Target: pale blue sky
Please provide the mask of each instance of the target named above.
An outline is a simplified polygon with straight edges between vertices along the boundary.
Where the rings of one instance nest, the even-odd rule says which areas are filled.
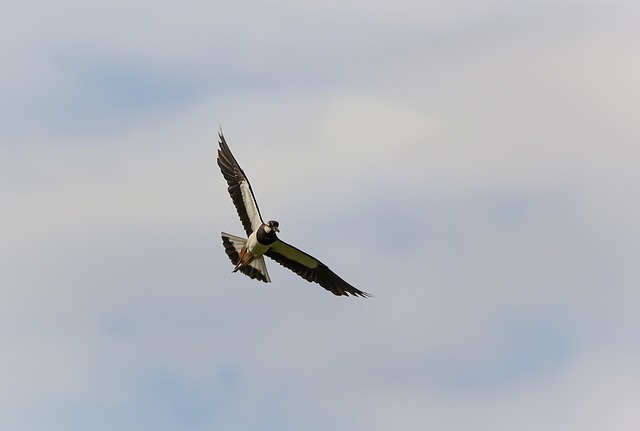
[[[634,1],[443,2],[216,2],[81,2],[8,1],[0,18],[0,93],[0,273],[0,341],[0,428],[23,431],[258,430],[636,430],[640,425],[640,323],[640,230],[639,80],[640,7]],[[268,261],[273,284],[264,285],[232,272],[218,235],[243,232],[215,161],[218,125],[253,184],[263,216],[280,221],[282,238],[315,255],[352,284],[375,295],[373,299],[339,298]]]

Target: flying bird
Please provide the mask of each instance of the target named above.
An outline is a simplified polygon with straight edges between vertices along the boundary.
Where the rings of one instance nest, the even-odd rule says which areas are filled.
[[[271,282],[264,259],[265,255],[294,272],[309,282],[315,282],[337,296],[354,296],[367,297],[372,296],[352,286],[337,275],[318,259],[283,241],[278,238],[279,224],[275,219],[265,223],[261,215],[252,189],[248,179],[231,152],[220,130],[218,157],[217,162],[228,185],[228,190],[248,238],[236,236],[223,232],[221,234],[226,253],[234,265],[233,273],[239,271],[251,278],[266,282]]]

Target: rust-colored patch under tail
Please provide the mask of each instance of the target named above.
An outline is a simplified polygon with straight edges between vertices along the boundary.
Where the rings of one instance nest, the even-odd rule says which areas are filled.
[[[248,252],[247,251],[246,246],[243,246],[239,253],[238,261],[233,271],[234,272],[235,272],[249,264],[254,260],[255,256]]]

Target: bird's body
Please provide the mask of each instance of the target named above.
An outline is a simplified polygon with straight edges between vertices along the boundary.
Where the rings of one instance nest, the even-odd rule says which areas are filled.
[[[366,297],[370,295],[352,286],[337,275],[324,264],[312,256],[286,243],[278,238],[279,224],[276,220],[271,220],[266,223],[262,220],[251,186],[246,176],[230,151],[221,131],[219,137],[218,164],[224,177],[228,184],[228,189],[248,238],[244,238],[222,232],[222,239],[225,250],[231,261],[235,266],[233,272],[239,271],[252,278],[267,282],[271,282],[264,259],[265,255],[291,270],[308,281],[315,282],[336,295],[350,295]]]
[[[257,257],[261,256],[268,250],[270,245],[274,241],[266,242],[262,237],[263,241],[262,242],[257,238],[262,235],[260,235],[260,231],[263,227],[262,225],[259,230],[252,233],[247,240],[246,248],[247,252],[248,252]]]
[[[269,249],[272,244],[277,240],[276,231],[267,224],[263,223],[257,230],[251,233],[242,249],[240,250],[238,262],[233,272],[235,272],[241,268],[251,263],[254,259],[262,257]]]

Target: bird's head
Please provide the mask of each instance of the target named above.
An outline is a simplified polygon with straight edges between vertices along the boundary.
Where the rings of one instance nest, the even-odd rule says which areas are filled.
[[[265,232],[267,233],[271,233],[272,231],[279,232],[279,224],[278,222],[274,220],[271,220],[267,222],[265,226]]]

